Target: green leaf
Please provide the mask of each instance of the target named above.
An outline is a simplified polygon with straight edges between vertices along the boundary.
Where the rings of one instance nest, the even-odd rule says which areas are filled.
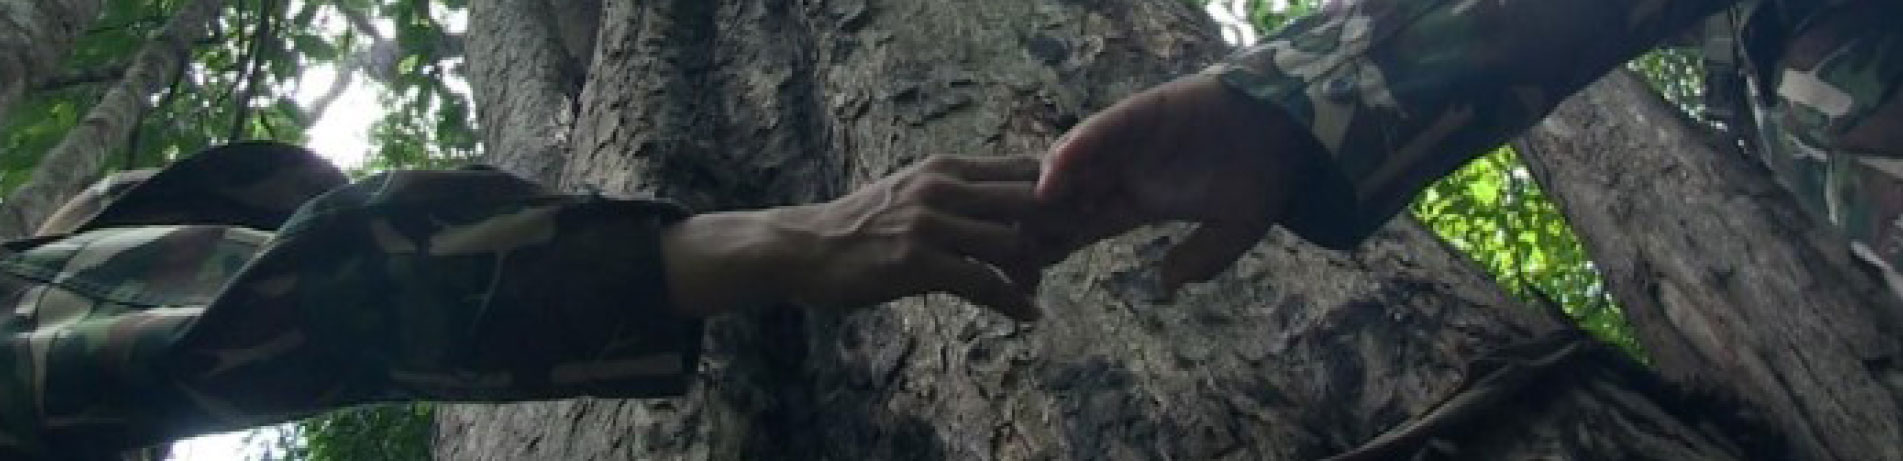
[[[314,60],[323,61],[335,61],[339,55],[338,47],[317,36],[310,34],[298,34],[292,37],[294,50],[309,57]]]

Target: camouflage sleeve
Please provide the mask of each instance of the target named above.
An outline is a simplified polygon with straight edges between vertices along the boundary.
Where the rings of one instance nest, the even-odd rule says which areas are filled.
[[[699,357],[700,321],[670,314],[658,240],[661,228],[686,216],[682,209],[665,203],[550,194],[526,181],[495,171],[409,171],[384,174],[320,196],[292,217],[270,246],[227,288],[206,316],[204,333],[186,335],[180,345],[195,351],[231,350],[259,343],[220,336],[221,331],[255,330],[261,325],[279,325],[278,331],[308,335],[307,341],[351,366],[336,371],[334,392],[380,399],[515,400],[581,396],[634,397],[679,394]],[[220,311],[222,303],[245,306]]]
[[[1324,12],[1298,21],[1258,45],[1246,49],[1207,70],[1232,87],[1282,110],[1310,132],[1329,158],[1293,207],[1284,225],[1320,246],[1351,248],[1400,210],[1422,187],[1535,123],[1567,96],[1659,42],[1739,0],[1364,0],[1332,3]]]
[[[33,356],[27,381],[0,382],[11,411],[0,410],[0,453],[114,451],[200,433],[280,421],[355,404],[391,400],[509,401],[583,396],[646,397],[683,393],[699,356],[701,321],[670,314],[658,246],[658,231],[686,214],[670,204],[550,194],[506,174],[482,170],[388,173],[329,192],[308,204],[275,237],[250,239],[262,248],[248,263],[207,247],[231,244],[233,229],[214,226],[118,229],[90,238],[95,247],[118,249],[68,257],[58,267],[90,267],[96,280],[121,280],[113,286],[86,287],[63,274],[45,274],[50,286],[76,288],[64,296],[111,300],[68,303],[92,311],[83,322],[41,318],[39,331],[13,337],[49,339],[43,347],[14,348],[13,358]],[[236,277],[199,305],[176,305],[152,292],[175,283],[150,277]]]

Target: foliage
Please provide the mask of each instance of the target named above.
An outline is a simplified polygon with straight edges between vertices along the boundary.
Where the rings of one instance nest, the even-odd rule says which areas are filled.
[[[247,436],[249,444],[261,445],[269,451],[260,456],[261,460],[302,461],[420,461],[431,459],[430,444],[433,433],[434,406],[426,403],[392,403],[338,410],[294,424],[269,430],[254,431]]]
[[[1689,114],[1702,115],[1703,111],[1702,97],[1704,88],[1703,66],[1697,49],[1679,48],[1665,48],[1647,54],[1629,63],[1628,67],[1646,78],[1649,83],[1670,101]]]
[[[160,165],[213,145],[241,139],[271,139],[296,143],[306,141],[305,130],[323,116],[365,116],[363,108],[334,108],[310,99],[312,75],[336,71],[373,80],[389,110],[381,116],[373,140],[383,147],[371,153],[373,167],[398,167],[421,164],[422,159],[472,158],[478,150],[468,97],[447,83],[460,78],[461,37],[446,28],[442,18],[460,14],[463,0],[424,1],[343,0],[323,3],[304,0],[232,0],[209,28],[211,36],[194,44],[190,62],[156,98],[130,142],[112,155],[106,171]],[[0,191],[10,191],[118,79],[130,60],[184,0],[107,0],[102,17],[76,43],[61,75],[35,83],[0,129]]]
[[[1511,147],[1502,147],[1482,156],[1431,185],[1408,207],[1415,217],[1481,265],[1512,293],[1535,307],[1550,303],[1575,319],[1580,327],[1641,357],[1642,353],[1622,312],[1606,291],[1603,280],[1564,216],[1548,198]]]
[[[360,173],[389,168],[446,167],[474,158],[479,152],[467,95],[451,86],[460,79],[461,39],[445,22],[466,6],[462,0],[427,1],[343,0],[322,3],[308,0],[231,0],[208,28],[210,36],[193,44],[189,62],[157,96],[129,142],[111,155],[105,171],[158,166],[213,145],[241,139],[271,139],[296,143],[306,142],[306,130],[323,117],[379,117],[370,136],[374,149]],[[9,191],[25,180],[43,155],[59,142],[117,80],[133,57],[186,0],[106,0],[101,18],[79,38],[60,75],[33,84],[0,129],[0,191]],[[276,449],[271,458],[299,460],[427,459],[432,408],[424,404],[372,406],[340,411],[252,434]],[[309,87],[321,72],[364,78],[379,90],[384,109],[333,107]]]

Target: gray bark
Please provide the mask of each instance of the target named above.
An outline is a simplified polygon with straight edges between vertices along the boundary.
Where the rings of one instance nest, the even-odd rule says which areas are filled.
[[[104,2],[99,0],[0,0],[0,122],[4,122],[9,114],[8,109],[25,95],[30,86],[55,74],[78,38],[99,15]]]
[[[134,56],[125,74],[52,149],[42,157],[28,180],[9,193],[0,205],[0,239],[12,239],[31,234],[44,219],[97,178],[108,155],[125,144],[148,109],[153,96],[166,87],[174,73],[185,64],[192,43],[205,33],[207,24],[214,19],[223,3],[219,0],[190,0],[181,5],[153,39],[146,43]]]
[[[592,12],[579,2],[555,10],[547,0],[475,0],[471,2],[468,41],[469,80],[474,93],[478,120],[486,150],[517,153],[513,155],[489,157],[489,162],[504,170],[543,182],[556,182],[569,146],[584,71],[565,43],[585,40],[564,38],[562,31],[592,41],[593,23],[567,24],[557,18],[593,18],[600,12],[598,3]]]
[[[1788,435],[1802,459],[1903,459],[1903,391],[1897,361],[1903,308],[1870,275],[1854,265],[1847,243],[1826,225],[1801,212],[1794,199],[1764,170],[1734,150],[1716,148],[1685,118],[1636,77],[1621,71],[1574,97],[1525,137],[1520,147],[1535,174],[1572,221],[1660,371],[1673,379],[1738,395],[1760,407]]]
[[[1489,366],[1470,362],[1490,351],[1566,328],[1552,317],[1518,306],[1479,270],[1412,222],[1401,219],[1353,254],[1324,251],[1279,232],[1254,250],[1236,270],[1165,305],[1152,302],[1139,261],[1151,261],[1180,229],[1151,229],[1098,246],[1053,269],[1039,298],[1049,317],[1036,325],[1019,325],[945,297],[925,297],[843,316],[785,309],[712,321],[696,386],[682,398],[446,406],[438,413],[436,451],[438,459],[1207,459],[1308,460],[1349,452],[1436,406]],[[665,196],[706,210],[822,200],[932,154],[1017,155],[1037,152],[1091,110],[1209,61],[1223,51],[1205,18],[1176,1],[926,0],[777,2],[666,0],[607,2],[572,133],[569,156],[549,159],[547,149],[490,146],[490,160],[533,172],[552,164],[564,189]],[[1752,453],[1729,434],[1711,433],[1708,407],[1657,386],[1650,374],[1602,348],[1539,372],[1517,375],[1521,382],[1437,430],[1385,438],[1412,442],[1355,453],[1405,456],[1428,446],[1451,446],[1462,458],[1651,459],[1740,459]],[[494,87],[477,84],[478,100],[489,113],[527,113],[530,99],[481,96]]]

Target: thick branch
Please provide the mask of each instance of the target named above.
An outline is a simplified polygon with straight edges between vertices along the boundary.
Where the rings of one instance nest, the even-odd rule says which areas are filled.
[[[9,194],[0,206],[0,239],[14,238],[30,234],[57,206],[83,189],[100,171],[108,154],[115,148],[122,147],[144,114],[152,95],[162,90],[178,67],[184,65],[192,41],[204,33],[206,24],[216,15],[222,3],[218,0],[192,0],[182,5],[156,37],[139,50],[126,74],[55,147],[48,151],[36,167],[30,179]]]
[[[0,123],[6,120],[10,106],[22,97],[30,85],[57,71],[60,63],[70,51],[76,40],[99,15],[103,0],[9,0],[10,4],[18,1],[21,5],[0,8]]]
[[[1774,184],[1768,172],[1736,153],[1713,148],[1685,117],[1629,72],[1621,71],[1572,98],[1519,144],[1532,169],[1575,225],[1660,371],[1672,378],[1730,392],[1762,407],[1791,439],[1799,457],[1811,459],[1903,459],[1903,425],[1897,405],[1903,394],[1893,386],[1903,307],[1852,261],[1844,239],[1801,212],[1791,195]]]
[[[509,171],[542,181],[554,182],[569,151],[582,74],[569,58],[561,37],[562,32],[545,2],[537,0],[476,0],[471,3],[468,63],[470,83],[489,161]]]
[[[116,81],[124,76],[128,66],[126,63],[116,63],[94,68],[78,70],[40,80],[33,85],[33,91],[43,91],[56,90],[78,85],[96,84]]]

